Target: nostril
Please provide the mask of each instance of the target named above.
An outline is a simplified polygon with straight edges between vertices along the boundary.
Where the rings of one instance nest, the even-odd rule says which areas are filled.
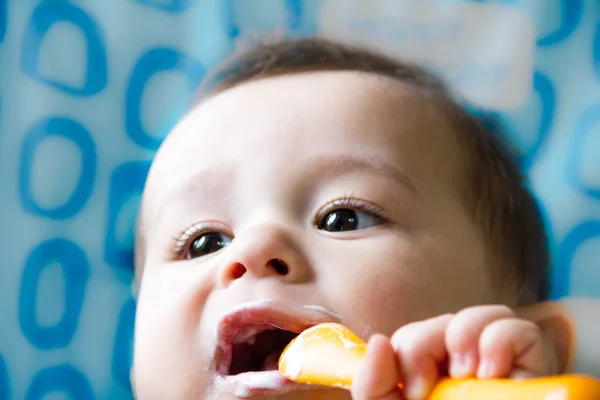
[[[235,266],[232,267],[230,271],[230,277],[232,281],[241,278],[246,272],[246,268],[241,264],[236,262]]]
[[[273,268],[278,274],[282,275],[286,275],[289,271],[289,269],[287,265],[284,261],[277,259],[271,259],[267,264],[267,266]]]

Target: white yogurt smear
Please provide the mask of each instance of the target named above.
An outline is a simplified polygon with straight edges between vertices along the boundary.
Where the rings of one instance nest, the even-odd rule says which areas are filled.
[[[267,299],[262,299],[250,302],[243,303],[236,306],[227,311],[226,315],[237,312],[241,310],[252,308],[259,308],[262,306],[268,305],[274,301],[271,299],[265,298]]]
[[[284,385],[288,381],[277,371],[269,371],[271,372],[251,373],[241,374],[235,377],[234,390],[234,395],[241,397],[250,397],[254,391],[269,389],[278,391],[282,390]]]
[[[326,314],[327,314],[339,320],[343,320],[342,316],[333,312],[322,306],[318,305],[305,305],[301,307],[308,309],[320,312]]]
[[[234,313],[245,309],[258,308],[270,304],[274,300],[266,298],[268,299],[263,299],[250,302],[243,303],[236,306],[227,311],[224,315],[230,315]],[[218,323],[213,333],[213,339],[217,346],[218,347],[223,347],[224,345],[223,341],[219,337],[219,329],[220,327]]]

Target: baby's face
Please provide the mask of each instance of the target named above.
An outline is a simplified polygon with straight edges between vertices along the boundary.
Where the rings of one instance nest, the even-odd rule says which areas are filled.
[[[170,134],[156,157],[147,182],[142,219],[145,242],[144,268],[138,304],[135,341],[134,378],[139,399],[223,399],[252,394],[289,399],[347,399],[348,392],[323,390],[294,390],[273,372],[278,351],[272,352],[290,340],[283,330],[259,334],[253,346],[248,336],[273,326],[295,332],[319,322],[340,321],[365,339],[373,332],[390,334],[403,324],[499,299],[489,283],[482,240],[461,200],[456,177],[461,168],[454,137],[442,114],[401,84],[384,77],[348,72],[324,72],[265,79],[243,84],[210,98],[191,111]]]

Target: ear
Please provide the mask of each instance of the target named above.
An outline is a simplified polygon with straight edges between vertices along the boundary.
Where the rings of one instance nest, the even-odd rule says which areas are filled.
[[[576,327],[574,322],[568,309],[559,302],[554,302],[548,301],[517,309],[517,315],[522,318],[535,322],[542,330],[548,339],[554,344],[557,354],[561,373],[568,373],[572,371],[575,356],[576,336]]]

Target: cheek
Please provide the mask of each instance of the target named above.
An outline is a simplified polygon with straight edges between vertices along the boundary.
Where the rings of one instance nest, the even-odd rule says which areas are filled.
[[[154,370],[164,364],[174,364],[183,347],[190,344],[190,333],[184,324],[182,308],[175,298],[167,296],[160,288],[160,284],[144,282],[139,296],[136,314],[135,337],[135,363],[142,365],[144,369]]]
[[[458,260],[443,256],[444,252],[426,245],[427,241],[418,242],[392,239],[377,243],[373,241],[370,246],[357,246],[347,251],[335,252],[340,255],[336,261],[329,262],[337,268],[330,268],[327,278],[322,284],[328,287],[321,289],[327,294],[329,303],[336,306],[336,310],[346,318],[346,324],[357,333],[366,337],[374,331],[390,335],[401,326],[407,323],[428,318],[450,312],[455,312],[462,308],[483,302],[479,290],[471,290],[485,285],[474,282],[477,278],[457,266]]]
[[[344,250],[328,252],[336,257],[328,262],[327,274],[321,281],[321,292],[326,294],[328,302],[345,317],[345,323],[359,335],[368,336],[372,332],[390,334],[399,326],[415,318],[428,307],[424,302],[431,279],[427,264],[410,245],[397,240],[369,240],[370,243],[347,243]]]
[[[203,310],[214,285],[215,269],[211,266],[189,264],[162,265],[157,268],[149,268],[142,281],[139,298],[150,304],[150,313],[153,320],[157,320],[157,315],[161,314],[162,321],[169,321],[175,326],[185,331],[193,330],[198,327]]]
[[[172,394],[197,390],[197,387],[205,387],[209,382],[198,386],[198,379],[202,379],[201,369],[209,362],[199,362],[207,357],[205,349],[200,348],[199,326],[205,299],[201,285],[193,285],[193,280],[167,272],[159,273],[147,271],[148,274],[143,277],[136,314],[134,350],[134,362],[136,378],[136,385],[140,391],[146,391],[152,399],[158,392],[165,395],[154,398],[180,398]],[[194,382],[187,382],[189,376],[195,376]],[[160,382],[156,382],[156,377],[161,377]],[[161,388],[155,387],[161,384]]]

